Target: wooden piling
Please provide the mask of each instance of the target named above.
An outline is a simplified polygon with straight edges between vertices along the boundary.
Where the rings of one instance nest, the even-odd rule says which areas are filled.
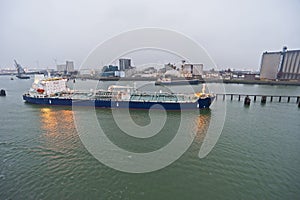
[[[290,101],[290,95],[287,100],[288,104]]]
[[[281,102],[281,96],[279,96],[279,102]]]
[[[267,96],[262,96],[261,99],[261,103],[264,104],[266,103]]]
[[[251,100],[248,95],[247,95],[244,100],[244,104],[245,106],[249,106],[251,101]]]
[[[299,103],[300,97],[297,97],[297,101],[295,102]]]
[[[256,95],[254,95],[254,102],[256,102]]]
[[[273,100],[273,96],[270,97],[270,102],[274,101]]]
[[[0,96],[6,96],[6,91],[3,89],[1,89],[0,92]]]
[[[223,94],[223,100],[225,100],[225,94]]]
[[[233,94],[231,94],[231,102],[233,99]]]
[[[238,99],[239,102],[241,97],[241,96],[239,94]]]

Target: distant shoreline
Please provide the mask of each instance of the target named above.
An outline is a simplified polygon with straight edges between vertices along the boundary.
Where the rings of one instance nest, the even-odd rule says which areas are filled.
[[[200,80],[201,83],[216,83],[235,84],[240,84],[259,85],[274,85],[293,86],[300,86],[300,81],[282,81],[262,80],[251,80],[231,79],[232,80],[224,79],[203,79],[205,80]],[[126,77],[122,78],[116,77],[71,77],[71,79],[83,79],[90,80],[109,81],[156,81],[157,79],[158,78],[150,77]],[[187,79],[181,78],[173,78],[173,80],[185,80]],[[0,76],[13,76],[10,74],[0,74]]]
[[[298,81],[273,81],[257,80],[223,80],[223,83],[230,84],[244,84],[261,85],[278,85],[295,86],[300,86],[300,82]],[[206,81],[209,82],[211,81]]]
[[[205,80],[200,80],[201,83],[216,83],[235,84],[243,84],[262,85],[281,85],[296,86],[300,86],[300,81],[281,81],[261,80],[247,80],[233,79],[229,80],[225,79],[203,79]],[[130,77],[126,78],[110,77],[104,77],[100,78],[91,78],[95,80],[106,81],[155,81],[158,79],[154,78],[136,78]],[[172,80],[186,80],[183,78],[175,78]]]

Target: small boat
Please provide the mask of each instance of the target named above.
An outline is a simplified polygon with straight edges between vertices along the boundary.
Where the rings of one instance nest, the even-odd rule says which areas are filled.
[[[27,76],[20,74],[15,76],[18,78],[21,79],[30,79],[30,76]]]
[[[28,103],[46,105],[59,105],[70,106],[74,105],[83,106],[93,106],[103,108],[119,108],[142,109],[149,110],[152,106],[159,105],[158,109],[173,110],[192,110],[206,108],[210,106],[215,97],[213,94],[205,93],[205,88],[200,92],[190,94],[158,92],[149,92],[139,91],[132,87],[112,85],[106,90],[101,90],[75,91],[68,88],[66,84],[67,79],[61,78],[36,78],[30,90],[23,95],[23,100]]]
[[[199,79],[189,79],[177,80],[173,80],[170,78],[159,78],[155,83],[155,85],[197,85],[201,82],[200,81]]]

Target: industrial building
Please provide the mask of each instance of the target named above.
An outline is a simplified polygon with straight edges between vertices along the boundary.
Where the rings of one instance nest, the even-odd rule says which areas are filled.
[[[260,74],[260,79],[277,80],[275,79],[282,80],[300,80],[300,50],[288,50],[285,46],[282,51],[276,52],[264,52],[262,56]]]
[[[119,69],[120,71],[124,71],[131,68],[131,59],[122,58],[120,59],[119,60]]]
[[[58,64],[57,67],[57,71],[60,72],[74,72],[74,62],[72,61],[66,61],[66,64]]]
[[[290,80],[300,80],[300,50],[293,50],[284,52],[283,53],[282,63],[279,71],[278,76],[279,79]]]
[[[120,71],[118,70],[118,66],[112,65],[107,65],[109,66],[104,66],[101,73],[99,74],[103,77],[125,77],[125,73],[124,71]]]
[[[184,63],[182,66],[182,71],[187,73],[191,73],[194,76],[199,76],[203,75],[203,64],[191,63]]]

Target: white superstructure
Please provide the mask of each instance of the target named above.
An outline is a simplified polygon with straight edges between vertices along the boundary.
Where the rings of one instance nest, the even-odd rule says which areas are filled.
[[[45,78],[44,75],[36,75],[35,78],[34,82],[32,86],[32,87],[37,93],[45,95],[52,95],[56,93],[68,91],[67,84],[66,86],[67,79],[57,77],[55,78]]]
[[[42,81],[41,84],[44,85],[45,94],[48,95],[64,91],[68,90],[67,89],[66,85],[67,79],[59,78],[50,78]]]

